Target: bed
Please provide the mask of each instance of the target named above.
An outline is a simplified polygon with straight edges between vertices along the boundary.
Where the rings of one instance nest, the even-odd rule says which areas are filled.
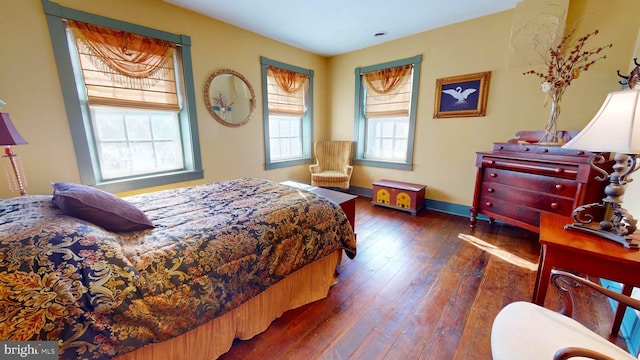
[[[88,222],[83,216],[91,212],[85,209],[74,215],[61,200],[63,194],[26,196],[0,200],[0,340],[21,340],[60,341],[61,359],[214,359],[229,349],[235,338],[248,339],[263,331],[285,311],[325,297],[336,280],[336,270],[344,252],[352,259],[356,253],[356,243],[352,228],[340,207],[327,199],[309,192],[262,179],[245,178],[143,194],[120,199],[146,216],[150,224],[142,229],[114,231],[109,224],[95,223],[114,218],[102,215]]]

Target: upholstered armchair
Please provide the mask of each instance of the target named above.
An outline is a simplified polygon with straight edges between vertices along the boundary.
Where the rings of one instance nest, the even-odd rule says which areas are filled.
[[[325,141],[318,141],[315,143],[314,152],[316,162],[309,167],[311,175],[311,185],[321,187],[333,187],[346,189],[349,188],[350,180],[353,168],[350,164],[352,143],[351,141],[334,141],[329,140]]]
[[[558,313],[532,303],[520,301],[512,303],[504,307],[497,315],[492,326],[491,343],[493,360],[544,359],[562,360],[567,359],[604,359],[608,360],[637,359],[630,354],[571,318],[573,303],[568,287],[587,286],[609,297],[614,300],[636,309],[640,309],[640,301],[607,289],[591,281],[563,271],[553,270],[551,277],[552,284],[564,295],[564,308]]]

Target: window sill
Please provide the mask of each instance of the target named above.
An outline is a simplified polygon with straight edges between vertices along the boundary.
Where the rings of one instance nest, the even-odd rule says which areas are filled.
[[[129,191],[152,187],[165,185],[200,179],[204,179],[204,172],[201,170],[187,170],[176,172],[130,178],[119,180],[100,182],[94,186],[98,188],[113,193]]]
[[[386,168],[391,169],[413,171],[413,165],[409,163],[394,162],[388,161],[373,160],[365,159],[356,159],[352,162],[356,165],[372,167]]]
[[[287,167],[291,167],[300,165],[309,164],[313,162],[312,158],[307,157],[305,158],[294,159],[292,160],[274,161],[265,164],[265,169],[267,170],[283,168]]]

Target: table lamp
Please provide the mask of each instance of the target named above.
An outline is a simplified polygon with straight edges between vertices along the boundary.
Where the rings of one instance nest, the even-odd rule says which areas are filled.
[[[566,225],[565,229],[582,231],[588,233],[617,242],[628,248],[640,248],[640,235],[635,234],[637,220],[626,210],[622,206],[622,197],[625,191],[626,184],[633,180],[628,177],[639,168],[640,148],[640,89],[630,89],[609,93],[599,111],[587,126],[562,147],[567,149],[582,150],[587,150],[595,153],[589,160],[590,165],[603,175],[595,178],[601,181],[609,180],[609,184],[605,188],[605,197],[601,202],[579,206],[573,212],[574,223]],[[614,153],[614,163],[610,174],[598,166],[607,160],[601,153]],[[586,211],[593,208],[604,208],[605,217],[599,223]]]
[[[27,195],[26,190],[27,184],[21,164],[18,157],[13,151],[11,147],[13,145],[27,144],[23,137],[17,131],[10,118],[8,113],[0,112],[0,146],[5,146],[5,153],[4,157],[8,158],[14,173],[16,181],[16,186],[19,190],[21,195]],[[14,191],[14,187],[9,179],[9,175],[7,172],[7,177],[9,181],[9,186],[11,191]]]

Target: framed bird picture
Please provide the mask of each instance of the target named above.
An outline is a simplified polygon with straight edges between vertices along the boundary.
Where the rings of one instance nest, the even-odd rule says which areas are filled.
[[[471,117],[485,116],[488,91],[491,71],[436,79],[434,118]]]

